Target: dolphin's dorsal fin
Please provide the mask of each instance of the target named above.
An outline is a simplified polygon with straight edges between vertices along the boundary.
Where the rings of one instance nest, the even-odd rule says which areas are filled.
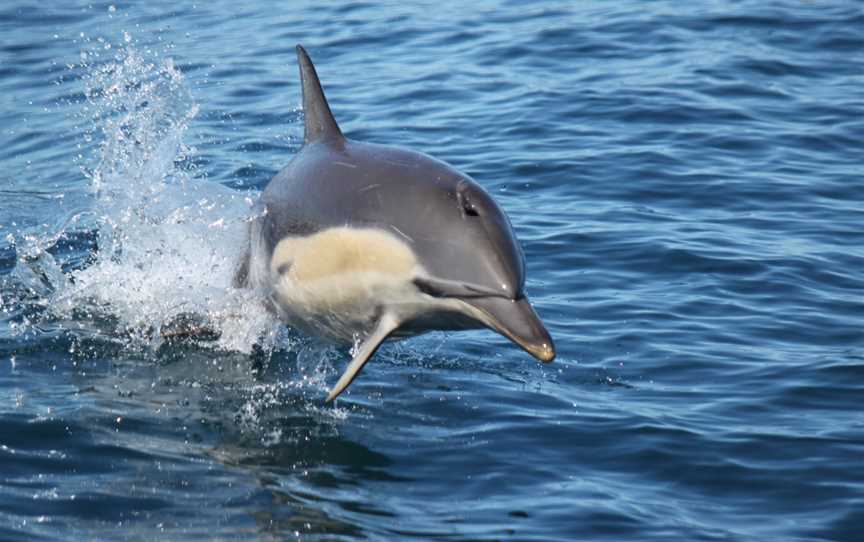
[[[340,129],[333,116],[325,96],[314,66],[306,50],[299,43],[296,48],[297,52],[302,87],[305,128],[304,145],[319,140],[333,140],[340,141],[344,139]]]

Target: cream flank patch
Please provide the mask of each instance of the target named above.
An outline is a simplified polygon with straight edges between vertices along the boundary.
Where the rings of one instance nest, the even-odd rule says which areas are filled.
[[[379,307],[386,307],[398,314],[413,314],[425,300],[411,281],[422,271],[408,244],[395,235],[379,229],[355,229],[342,227],[329,229],[307,237],[286,238],[278,243],[271,258],[270,269],[275,280],[274,291],[278,309],[285,319],[297,327],[314,329],[315,333],[348,340],[359,330],[369,331],[377,320]]]
[[[335,275],[371,272],[405,278],[413,275],[417,262],[410,248],[401,240],[394,235],[379,229],[357,229],[341,227],[328,229],[306,237],[286,238],[280,241],[275,248],[271,260],[271,271],[276,275],[283,266],[288,266],[290,279],[301,284],[322,279],[331,278]]]

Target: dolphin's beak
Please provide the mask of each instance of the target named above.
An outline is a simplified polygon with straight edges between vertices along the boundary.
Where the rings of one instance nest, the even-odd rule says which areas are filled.
[[[545,363],[551,362],[555,357],[555,349],[553,340],[527,298],[523,296],[519,299],[515,300],[499,297],[480,297],[461,300],[470,308],[471,315],[488,327],[505,336],[536,358]]]

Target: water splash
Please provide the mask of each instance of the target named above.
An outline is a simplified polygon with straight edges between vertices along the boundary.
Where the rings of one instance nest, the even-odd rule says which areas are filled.
[[[214,347],[248,353],[254,345],[275,341],[274,318],[262,309],[258,292],[234,289],[231,283],[245,234],[246,223],[252,219],[252,196],[209,182],[194,165],[195,149],[184,143],[184,135],[199,110],[181,73],[169,58],[157,61],[146,58],[130,45],[114,49],[107,61],[99,55],[82,52],[79,70],[83,70],[86,101],[82,108],[85,141],[100,140],[91,168],[82,168],[91,183],[93,208],[76,213],[57,230],[47,233],[21,232],[8,241],[16,249],[17,261],[10,279],[19,285],[17,299],[45,309],[48,317],[79,323],[83,320],[115,322],[130,345],[158,347],[162,339],[158,330],[192,313],[217,335]],[[50,251],[64,236],[89,226],[97,247],[88,265],[64,273]]]
[[[182,139],[198,110],[182,75],[169,58],[157,63],[146,59],[128,47],[115,60],[94,68],[86,80],[86,95],[103,131],[98,163],[90,176],[96,199],[99,247],[94,264],[73,274],[70,286],[59,291],[54,300],[55,310],[70,314],[81,302],[110,308],[111,313],[132,330],[140,330],[139,338],[152,340],[151,330],[160,328],[186,313],[201,315],[219,333],[217,347],[247,352],[274,325],[271,317],[261,309],[259,297],[253,292],[231,288],[231,282],[250,216],[251,197],[201,178],[189,163],[194,151]]]

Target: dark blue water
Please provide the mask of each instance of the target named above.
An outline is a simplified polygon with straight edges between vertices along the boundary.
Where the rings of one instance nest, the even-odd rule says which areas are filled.
[[[138,539],[479,540],[864,540],[864,9],[860,2],[431,2],[403,3],[233,2],[8,2],[0,13],[0,540]],[[492,332],[435,334],[384,347],[337,405],[322,402],[348,355],[275,325],[255,301],[229,287],[230,272],[253,197],[301,146],[302,115],[293,47],[300,42],[310,50],[343,130],[351,138],[415,148],[445,159],[479,180],[509,213],[527,254],[529,293],[557,342],[559,359],[544,367]],[[215,343],[165,343],[154,330],[184,311],[209,314],[223,334]]]

